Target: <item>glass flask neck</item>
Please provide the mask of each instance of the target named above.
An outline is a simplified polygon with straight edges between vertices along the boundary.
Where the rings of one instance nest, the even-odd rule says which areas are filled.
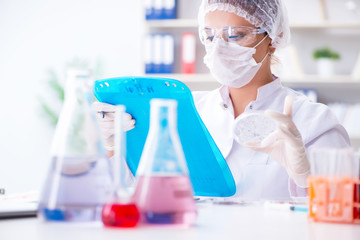
[[[66,74],[66,78],[67,80],[65,88],[65,102],[69,99],[73,99],[77,97],[84,97],[89,98],[90,92],[90,71],[85,69],[69,69]]]
[[[56,130],[52,146],[51,153],[54,156],[78,157],[86,155],[89,156],[103,156],[105,153],[102,144],[100,132],[96,117],[91,105],[92,99],[92,95],[88,86],[91,78],[89,70],[77,69],[69,69],[66,74],[67,80],[65,87],[65,95],[63,107],[56,127]]]
[[[168,135],[173,135],[175,131],[176,133],[177,127],[177,123],[176,119],[177,115],[176,110],[176,105],[172,104],[162,105],[158,104],[155,105],[151,105],[152,109],[150,115],[150,131],[157,132],[159,133],[159,136],[165,137]]]
[[[137,174],[137,176],[171,176],[188,174],[188,172],[182,147],[177,130],[177,103],[175,100],[165,99],[153,99],[150,103],[151,108],[150,113],[150,128],[141,158]]]

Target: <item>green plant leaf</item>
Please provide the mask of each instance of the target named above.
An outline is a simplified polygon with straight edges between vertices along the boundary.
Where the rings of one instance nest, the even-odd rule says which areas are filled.
[[[313,55],[314,59],[327,58],[331,59],[336,60],[340,58],[340,55],[336,52],[332,51],[329,47],[322,47],[324,48],[319,48],[314,50]]]
[[[48,84],[51,89],[55,92],[59,100],[62,102],[64,101],[64,97],[65,93],[64,91],[64,87],[59,83],[58,78],[54,70],[48,68],[47,73],[49,76]]]
[[[40,99],[39,101],[40,101],[41,108],[44,113],[48,118],[49,119],[51,124],[55,127],[58,121],[58,114],[47,105],[44,101]]]

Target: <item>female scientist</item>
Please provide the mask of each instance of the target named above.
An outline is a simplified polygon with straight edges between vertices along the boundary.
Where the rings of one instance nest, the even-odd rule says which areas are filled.
[[[329,108],[323,104],[313,103],[305,96],[291,89],[282,86],[280,80],[272,74],[270,66],[273,55],[276,49],[286,46],[290,38],[289,24],[285,8],[280,0],[203,0],[198,14],[200,40],[204,44],[206,51],[204,62],[213,76],[222,86],[218,89],[208,92],[193,92],[194,101],[197,109],[203,121],[227,162],[233,175],[237,188],[235,196],[247,200],[271,199],[288,200],[294,197],[301,197],[306,196],[307,178],[310,172],[310,167],[308,156],[310,149],[316,147],[332,147],[337,148],[348,147],[350,143],[348,135]],[[242,145],[234,140],[232,127],[236,118],[243,114],[256,110],[265,111],[266,115],[279,123],[278,128],[261,142],[249,142]],[[100,118],[107,139],[113,134],[112,117]],[[104,111],[112,106],[101,104],[96,104],[97,111]],[[134,120],[129,119],[129,128],[133,128]]]

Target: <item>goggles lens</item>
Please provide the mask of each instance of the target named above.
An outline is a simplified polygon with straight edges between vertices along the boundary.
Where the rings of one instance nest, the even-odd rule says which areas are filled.
[[[204,45],[211,44],[212,42],[215,37],[219,37],[223,38],[223,41],[236,43],[242,46],[248,46],[256,42],[256,35],[259,34],[266,33],[266,31],[262,29],[258,29],[249,27],[239,26],[230,26],[219,29],[207,27],[206,26],[199,29],[200,40]]]

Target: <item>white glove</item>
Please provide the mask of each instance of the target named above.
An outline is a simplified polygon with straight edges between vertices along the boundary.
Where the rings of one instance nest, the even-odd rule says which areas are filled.
[[[105,148],[108,150],[113,150],[114,144],[114,132],[115,126],[114,126],[116,106],[110,104],[98,102],[93,102],[93,106],[97,114],[98,121],[99,121],[102,134],[105,144]],[[125,113],[124,117],[125,125],[125,131],[129,131],[135,127],[135,121],[130,114],[126,113]]]
[[[300,133],[292,120],[292,111],[293,99],[291,96],[287,96],[285,100],[284,109],[284,113],[282,114],[278,112],[269,110],[265,112],[266,115],[280,123],[280,124],[276,130],[260,142],[249,142],[245,143],[245,146],[255,151],[266,153],[278,162],[282,166],[285,168],[289,175],[299,187],[308,187],[307,178],[310,173],[310,166],[305,147]]]

